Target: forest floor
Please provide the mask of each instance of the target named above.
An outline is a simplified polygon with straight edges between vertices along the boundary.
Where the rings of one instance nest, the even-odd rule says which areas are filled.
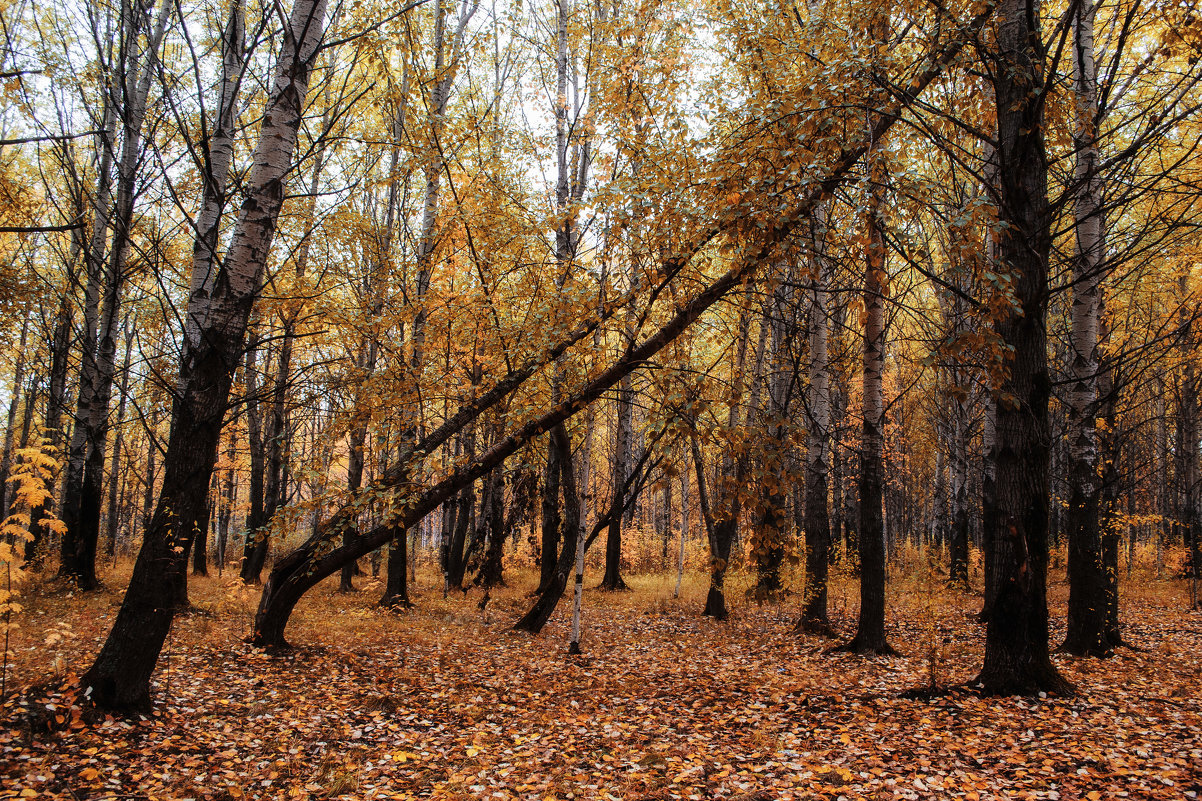
[[[419,575],[415,609],[394,614],[374,608],[380,585],[360,579],[363,592],[336,596],[325,584],[299,607],[288,633],[295,650],[274,656],[243,643],[258,592],[238,585],[234,574],[192,581],[191,597],[198,610],[178,620],[156,675],[157,710],[146,719],[82,721],[65,690],[94,655],[114,616],[129,566],[118,566],[101,593],[80,597],[51,582],[28,589],[11,646],[8,695],[0,708],[0,798],[135,799],[439,798],[632,799],[942,798],[1202,799],[1202,616],[1185,611],[1184,584],[1138,577],[1125,585],[1125,635],[1143,650],[1123,649],[1109,660],[1054,658],[1081,692],[1073,699],[980,698],[963,687],[929,700],[903,700],[903,691],[930,683],[969,683],[983,653],[983,627],[973,621],[979,598],[903,581],[891,587],[889,634],[901,657],[875,658],[824,654],[828,642],[789,633],[799,601],[760,606],[735,597],[732,620],[721,624],[698,616],[705,588],[701,575],[689,576],[681,600],[671,599],[674,576],[633,576],[633,593],[585,592],[583,656],[566,655],[570,598],[537,638],[508,630],[528,601],[528,574],[479,610],[479,592],[443,600],[431,575]],[[854,629],[855,583],[840,578],[832,590],[832,610],[841,633]],[[1061,635],[1065,590],[1062,574],[1053,581],[1053,642]]]

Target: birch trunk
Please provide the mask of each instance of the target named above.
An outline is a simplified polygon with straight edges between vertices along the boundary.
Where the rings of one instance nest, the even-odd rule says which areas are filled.
[[[94,703],[107,709],[150,707],[150,679],[173,618],[172,600],[186,580],[186,554],[198,525],[207,525],[207,495],[235,365],[239,360],[252,307],[260,287],[290,168],[311,67],[324,31],[325,0],[296,0],[280,48],[276,74],[247,182],[245,196],[227,256],[209,292],[196,293],[188,300],[187,318],[192,336],[185,336],[158,505],[142,545],[119,613],[101,652],[80,682]]]
[[[1076,249],[1073,267],[1073,297],[1071,311],[1071,383],[1068,394],[1070,435],[1069,500],[1067,519],[1069,600],[1066,637],[1060,650],[1078,656],[1106,656],[1114,648],[1106,636],[1106,572],[1103,564],[1099,475],[1099,437],[1095,421],[1099,411],[1099,362],[1098,353],[1101,276],[1104,254],[1104,229],[1099,161],[1094,124],[1097,113],[1096,68],[1094,58],[1094,0],[1082,0],[1075,8],[1073,35],[1075,114],[1073,141],[1075,152],[1074,184],[1077,188],[1074,207]]]

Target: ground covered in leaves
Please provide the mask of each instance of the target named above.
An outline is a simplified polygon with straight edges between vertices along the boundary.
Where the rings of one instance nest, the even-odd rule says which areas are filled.
[[[704,586],[697,575],[675,601],[670,577],[634,578],[634,593],[586,593],[583,656],[566,655],[567,603],[540,637],[508,630],[526,603],[526,581],[498,593],[482,612],[478,594],[442,600],[431,578],[419,586],[416,609],[398,614],[375,610],[378,584],[350,597],[321,589],[299,608],[289,631],[295,650],[274,656],[243,644],[256,594],[225,578],[195,580],[191,592],[198,610],[178,621],[156,678],[157,711],[145,720],[83,719],[63,690],[94,654],[116,611],[116,591],[81,598],[51,584],[32,589],[11,646],[8,693],[0,710],[0,798],[428,798],[617,799],[960,798],[1162,799],[1202,798],[1202,617],[1184,611],[1184,586],[1175,582],[1135,581],[1124,599],[1125,630],[1137,649],[1103,660],[1055,659],[1081,691],[1075,699],[980,698],[964,688],[923,701],[898,697],[909,688],[970,681],[983,653],[983,629],[971,620],[980,602],[975,596],[903,586],[893,588],[889,633],[901,657],[872,659],[823,653],[827,642],[789,633],[797,599],[770,606],[738,602],[727,624],[698,617]],[[841,580],[832,595],[838,625],[847,634],[854,623],[855,584]],[[1063,614],[1064,587],[1057,585],[1053,618]]]

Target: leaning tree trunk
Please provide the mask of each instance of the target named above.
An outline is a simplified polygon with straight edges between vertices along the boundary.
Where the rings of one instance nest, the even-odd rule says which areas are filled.
[[[276,75],[246,186],[244,199],[229,250],[211,285],[201,279],[202,290],[189,297],[183,347],[158,505],[141,548],[120,610],[99,656],[80,682],[92,702],[107,709],[150,707],[150,679],[173,618],[172,600],[186,579],[186,554],[197,526],[207,524],[207,496],[234,370],[242,350],[248,320],[259,289],[293,157],[310,71],[324,30],[325,0],[296,0],[279,55]],[[194,262],[194,270],[212,267]]]
[[[659,328],[545,412],[516,427],[486,451],[431,485],[414,488],[402,509],[401,522],[410,527],[458,492],[468,482],[482,477],[520,449],[599,398],[625,376],[654,357],[718,301],[745,284],[818,203],[841,185],[865,151],[855,144],[839,153],[821,182],[799,200],[797,205],[769,228],[758,250],[749,258],[741,260],[688,299],[680,301]],[[276,563],[266,583],[256,616],[252,642],[258,645],[285,646],[284,632],[293,608],[308,590],[343,566],[383,545],[392,530],[378,527],[352,543],[337,546],[329,539],[350,512],[345,505],[326,523],[318,527],[306,542]],[[537,372],[553,364],[569,348],[590,335],[609,317],[608,311],[582,323],[531,360],[506,372],[493,387],[448,417],[444,423],[402,451],[396,462],[382,473],[378,486],[395,487],[406,481],[414,464],[423,460],[481,414],[506,398]],[[906,99],[919,95],[961,51],[971,35],[991,17],[987,9],[975,17],[965,32],[931,55],[928,68],[911,80]],[[713,239],[710,234],[659,264],[657,281],[672,276]],[[899,117],[900,102],[889,105],[874,128],[882,136]],[[611,303],[606,308],[617,310],[621,304]]]
[[[1003,0],[999,5],[994,78],[996,88],[999,219],[1004,225],[998,241],[998,256],[1011,275],[1014,306],[995,323],[995,331],[1013,354],[997,394],[993,491],[986,494],[984,520],[987,564],[992,566],[996,584],[987,626],[984,665],[974,683],[986,694],[1034,694],[1041,691],[1068,693],[1073,689],[1051,663],[1048,651],[1047,571],[1049,497],[1049,399],[1051,384],[1047,360],[1046,316],[1048,293],[1048,259],[1051,245],[1042,92],[1045,70],[1038,17],[1024,0]]]

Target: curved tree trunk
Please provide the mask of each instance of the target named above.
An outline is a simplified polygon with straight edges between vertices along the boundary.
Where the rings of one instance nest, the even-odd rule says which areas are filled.
[[[262,275],[282,202],[312,65],[324,30],[325,0],[296,0],[279,55],[276,75],[246,187],[246,193],[228,254],[211,285],[194,275],[194,291],[188,303],[184,342],[158,506],[143,541],[120,611],[99,656],[80,681],[86,696],[106,709],[150,707],[150,679],[175,614],[172,602],[186,578],[186,554],[197,526],[207,523],[207,495],[234,370],[242,350],[248,318],[262,283]],[[213,266],[194,262],[194,271]]]

